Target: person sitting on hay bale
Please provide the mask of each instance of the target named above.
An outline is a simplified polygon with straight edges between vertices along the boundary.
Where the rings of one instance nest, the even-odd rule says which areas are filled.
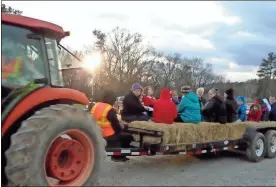
[[[153,107],[154,103],[156,100],[153,96],[154,93],[152,87],[148,86],[144,88],[144,92],[143,92],[144,94],[142,100],[143,98],[143,102],[145,106]]]
[[[237,121],[238,119],[238,112],[237,114],[238,109],[238,105],[234,97],[234,90],[231,88],[225,91],[225,103],[227,119],[227,123],[232,123]]]
[[[138,83],[134,83],[136,84],[133,84],[130,92],[124,97],[123,104],[122,116],[122,120],[127,122],[138,121],[148,121],[150,117],[142,113],[145,112],[148,110],[148,107],[142,105],[140,101],[139,102],[139,97],[141,96],[143,91],[143,87]]]
[[[97,102],[92,108],[90,112],[94,117],[96,121],[97,125],[101,127],[102,131],[102,135],[106,141],[107,141],[109,146],[114,147],[121,147],[126,148],[130,147],[130,144],[133,139],[132,135],[122,132],[122,128],[117,117],[117,113],[116,111],[112,106],[114,103],[116,99],[115,94],[112,90],[105,90],[101,102]],[[129,159],[123,156],[113,156],[110,158],[114,161],[125,161],[129,160]]]
[[[202,111],[203,118],[208,122],[214,122],[224,124],[227,122],[226,111],[226,110],[223,99],[219,96],[219,92],[218,89],[214,88],[213,88],[208,91],[209,99],[209,100],[204,107]]]
[[[260,99],[256,100],[260,103],[262,114],[261,121],[268,121],[269,119],[269,109],[266,104],[263,100],[264,99]]]
[[[246,104],[245,98],[242,96],[238,96],[237,98],[237,102],[239,107],[238,108],[238,118],[241,122],[242,120],[242,122],[247,120],[247,117],[246,112],[247,108],[245,102]]]
[[[265,98],[262,99],[265,104],[266,104],[267,108],[266,119],[263,121],[269,121],[269,116],[271,109],[271,105],[270,105],[268,100]]]
[[[156,100],[154,105],[153,112],[153,121],[156,123],[162,123],[171,124],[173,123],[175,118],[177,118],[177,108],[175,104],[171,101],[170,94],[170,90],[167,88],[163,88],[161,91],[159,99]]]
[[[149,117],[149,119],[152,115],[153,108],[148,106],[147,107],[147,111],[143,112],[142,113],[142,114],[150,116]],[[143,101],[143,95],[141,95],[138,97],[140,102],[142,105],[143,106],[145,107],[145,105]]]
[[[183,95],[182,99],[177,109],[178,113],[178,117],[176,120],[177,122],[192,123],[196,123],[194,124],[200,123],[201,119],[201,115],[200,106],[199,100],[197,95],[193,93],[190,87],[191,86],[183,86],[181,89],[181,91]]]
[[[270,121],[276,121],[276,97],[274,96],[273,98],[272,96],[268,99],[270,100],[271,108],[270,114],[269,117]]]
[[[203,96],[204,92],[204,88],[202,87],[201,87],[197,89],[196,93],[199,99],[201,108],[202,110],[207,101],[206,100]]]
[[[120,105],[119,102],[115,102],[113,106],[113,107],[116,111],[118,115],[119,114],[121,113],[120,109]]]
[[[146,86],[148,87],[145,87],[143,92],[142,99],[143,105],[149,107],[147,111],[148,112],[146,112],[149,117],[152,117],[152,110],[154,103],[156,100],[157,99],[153,97],[154,92],[153,91],[152,87],[150,86]]]
[[[171,96],[171,100],[176,104],[174,105],[178,105],[180,102],[177,91],[175,90],[171,90],[170,92]]]
[[[259,102],[256,101],[250,108],[250,110],[248,114],[248,121],[250,121],[259,122],[261,119],[262,114],[261,107],[259,103]]]

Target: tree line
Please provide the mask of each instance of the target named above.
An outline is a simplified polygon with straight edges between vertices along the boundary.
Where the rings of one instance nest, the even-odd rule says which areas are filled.
[[[135,32],[131,32],[124,28],[117,27],[107,33],[104,32],[99,29],[95,29],[92,34],[97,40],[90,46],[86,46],[85,51],[73,51],[74,54],[82,59],[87,55],[97,52],[101,53],[102,59],[100,65],[91,73],[79,68],[81,64],[74,59],[71,55],[60,49],[60,60],[62,64],[64,82],[65,86],[79,90],[96,99],[101,96],[101,90],[105,88],[110,88],[116,91],[118,95],[125,94],[130,88],[133,83],[138,82],[145,86],[152,86],[157,95],[162,87],[167,87],[174,89],[179,90],[182,85],[189,84],[194,88],[203,87],[207,90],[213,87],[219,88],[222,92],[226,89],[231,87],[236,91],[236,95],[242,95],[248,98],[261,97],[267,97],[270,95],[276,95],[276,53],[270,52],[260,63],[259,70],[257,73],[258,79],[249,80],[245,82],[231,82],[224,77],[216,74],[213,70],[212,64],[207,62],[202,57],[187,58],[179,53],[167,54],[158,51],[144,41],[142,34]],[[2,12],[22,15],[23,11],[14,9],[2,3]]]
[[[67,69],[68,60],[74,60],[66,53],[60,53],[63,66],[64,79],[66,86],[71,87],[74,85],[80,86],[78,88],[87,93],[87,95],[91,96],[91,89],[92,85],[94,89],[94,97],[98,98],[103,88],[110,88],[115,90],[118,95],[126,93],[134,82],[138,82],[143,85],[152,86],[157,94],[161,88],[166,87],[179,90],[181,86],[188,84],[195,88],[198,87],[204,87],[225,81],[224,77],[217,75],[213,72],[212,64],[204,62],[203,58],[196,57],[192,58],[187,58],[178,53],[166,54],[157,51],[150,45],[145,43],[143,36],[139,33],[133,33],[126,29],[117,27],[110,32],[106,33],[100,30],[94,30],[93,34],[97,39],[93,46],[86,47],[85,52],[74,52],[80,56],[78,57],[83,57],[96,51],[100,52],[102,59],[99,67],[94,72],[91,76],[90,74],[78,69]],[[86,79],[86,82],[81,86],[76,82]],[[91,86],[91,80],[93,76],[93,82]]]
[[[84,71],[72,69],[73,70],[64,70],[64,78],[66,86],[78,89],[86,93],[87,95],[92,96],[92,87],[94,88],[93,93],[94,98],[99,98],[102,88],[109,88],[113,89],[120,95],[126,93],[134,82],[139,82],[145,86],[152,86],[156,93],[158,94],[161,88],[166,87],[173,89],[179,90],[181,86],[186,84],[190,85],[195,89],[199,87],[203,87],[207,90],[213,87],[217,87],[221,92],[230,87],[236,90],[236,95],[242,95],[248,98],[265,97],[276,93],[275,85],[276,63],[276,54],[270,52],[267,57],[262,60],[258,73],[259,79],[251,80],[244,82],[231,82],[224,77],[216,74],[213,70],[212,64],[204,61],[202,57],[187,58],[179,53],[167,54],[157,51],[151,46],[144,41],[141,33],[133,33],[126,29],[117,27],[110,32],[106,33],[100,30],[96,29],[92,32],[94,36],[97,40],[92,46],[86,47],[85,52],[76,52],[81,58],[96,51],[100,52],[102,56],[101,64],[92,76]],[[65,56],[70,54],[63,54],[63,59],[70,58]],[[69,62],[65,60],[62,60],[62,65]],[[83,85],[77,83],[81,80]],[[94,81],[91,82],[92,77]]]

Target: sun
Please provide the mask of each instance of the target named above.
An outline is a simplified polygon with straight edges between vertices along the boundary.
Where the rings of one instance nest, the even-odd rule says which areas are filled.
[[[99,66],[101,62],[101,56],[100,52],[93,52],[93,53],[86,56],[84,58],[82,66],[84,68],[88,71],[92,72],[93,71],[98,67],[99,67]]]

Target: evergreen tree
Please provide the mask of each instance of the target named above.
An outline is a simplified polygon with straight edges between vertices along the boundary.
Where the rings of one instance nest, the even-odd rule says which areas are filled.
[[[11,14],[20,15],[24,12],[23,11],[15,9],[10,6],[4,5],[6,4],[1,4],[1,9],[2,13],[6,13]]]
[[[258,71],[257,74],[261,79],[265,78],[271,80],[276,78],[276,54],[275,54],[272,52],[270,52],[267,57],[268,58],[263,59]]]

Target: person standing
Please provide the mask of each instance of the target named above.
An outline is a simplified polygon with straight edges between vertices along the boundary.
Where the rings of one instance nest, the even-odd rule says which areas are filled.
[[[226,109],[227,123],[232,123],[237,121],[238,119],[238,105],[234,97],[234,90],[231,88],[225,91],[225,93],[224,98],[225,96],[225,103],[224,101]]]
[[[191,87],[186,85],[181,88],[181,91],[183,95],[182,99],[180,102],[180,103],[177,108],[178,114],[178,118],[175,120],[179,122],[190,123],[196,123],[194,124],[200,123],[201,119],[200,105],[199,100],[196,94],[192,92]]]
[[[143,113],[147,111],[148,107],[142,105],[139,99],[139,98],[142,94],[143,90],[143,87],[138,83],[134,83],[136,84],[133,84],[130,92],[124,97],[123,101],[122,120],[127,122],[138,121],[148,121],[150,117],[144,114]]]
[[[208,91],[209,99],[209,100],[203,108],[202,113],[204,120],[208,122],[214,122],[224,124],[227,122],[226,109],[225,105],[224,104],[223,98],[219,96],[219,92],[217,88],[213,88]]]

